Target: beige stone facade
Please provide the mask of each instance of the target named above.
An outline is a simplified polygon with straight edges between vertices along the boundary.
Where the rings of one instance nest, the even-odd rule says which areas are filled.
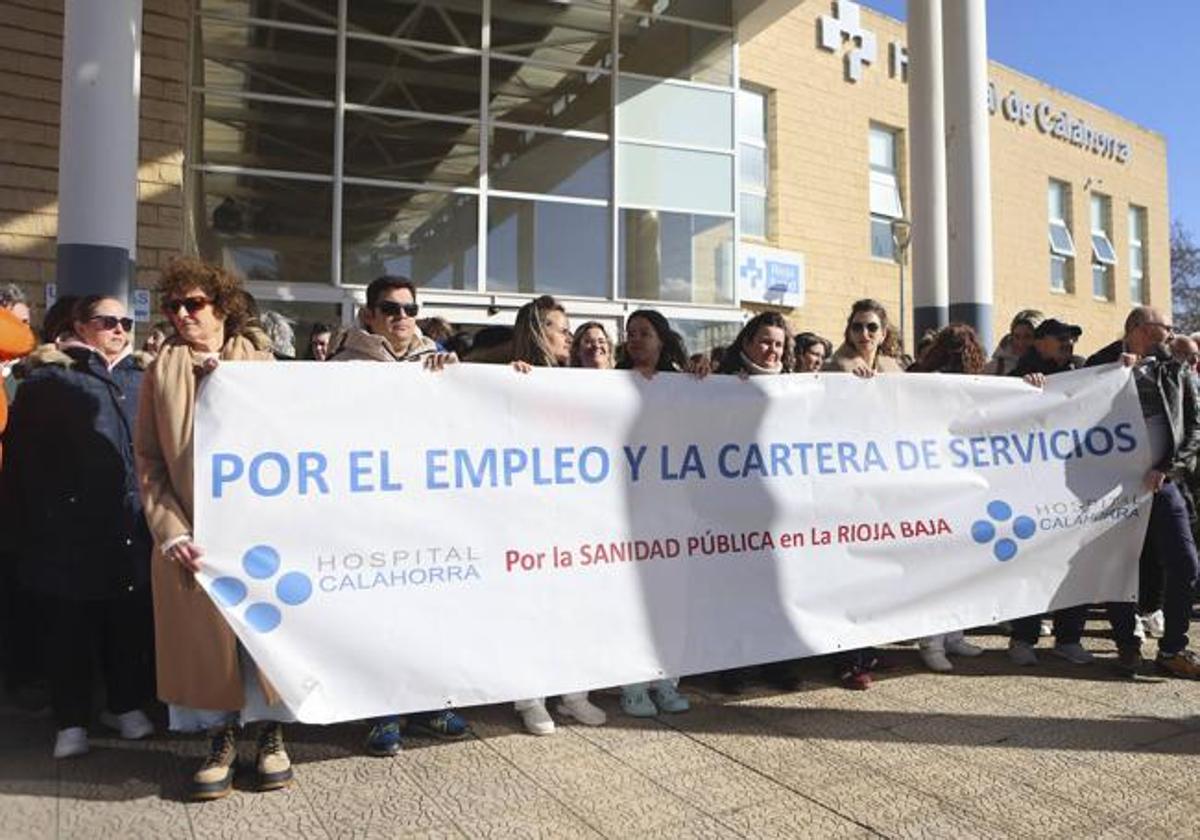
[[[989,75],[1001,100],[1011,91],[1035,105],[1044,99],[1097,129],[1127,141],[1132,149],[1124,164],[1005,117],[1001,107],[991,118],[991,169],[995,268],[994,335],[1004,335],[1013,312],[1034,307],[1083,326],[1082,351],[1096,349],[1118,335],[1130,305],[1127,208],[1132,204],[1146,209],[1145,255],[1149,302],[1170,311],[1169,252],[1166,143],[1162,136],[1028,76],[992,62]],[[878,56],[856,83],[846,79],[843,52],[831,53],[817,46],[818,18],[830,12],[830,3],[809,0],[740,46],[740,79],[768,92],[770,165],[768,244],[806,255],[806,304],[788,313],[796,325],[833,338],[841,334],[851,302],[860,297],[876,297],[895,314],[899,301],[897,265],[871,256],[869,244],[868,137],[871,123],[899,130],[902,147],[907,138],[907,85],[891,73],[890,43],[906,41],[905,24],[863,8],[863,26],[877,35]],[[1069,184],[1071,227],[1077,254],[1067,292],[1050,291],[1047,190],[1051,178]],[[1091,188],[1110,198],[1110,237],[1117,257],[1110,300],[1098,300],[1092,294],[1089,179]],[[906,212],[910,195],[902,162],[900,176]],[[910,283],[905,298],[912,303]]]
[[[0,281],[21,284],[37,311],[44,303],[44,285],[54,282],[57,227],[58,135],[61,90],[62,0],[0,0]],[[138,189],[137,286],[153,287],[160,264],[181,251],[184,242],[183,175],[186,116],[186,89],[190,3],[185,0],[144,0],[141,70],[139,181]]]
[[[1146,208],[1145,271],[1149,302],[1170,308],[1166,146],[1162,136],[1012,70],[993,63],[991,77],[1001,98],[1013,90],[1030,103],[1045,100],[1130,143],[1132,154],[1126,163],[1105,157],[1004,118],[1000,110],[991,119],[995,265],[995,336],[1002,335],[1013,311],[1032,306],[1083,325],[1082,350],[1098,347],[1117,334],[1130,303],[1126,212],[1131,203]],[[872,123],[900,131],[901,190],[907,210],[909,194],[904,168],[908,89],[890,68],[890,44],[905,39],[904,24],[863,8],[863,24],[878,36],[878,57],[857,82],[847,81],[842,55],[818,47],[818,17],[831,11],[825,0],[807,0],[739,46],[741,81],[768,92],[769,218],[767,244],[805,255],[807,290],[805,305],[788,313],[796,325],[836,338],[853,299],[876,296],[894,313],[899,311],[898,266],[869,253],[868,132]],[[37,309],[54,279],[62,22],[62,0],[0,0],[0,280],[22,283]],[[152,286],[162,262],[188,245],[184,188],[188,122],[189,0],[144,0],[137,261],[139,287]],[[1078,254],[1067,292],[1050,291],[1046,191],[1051,177],[1070,185],[1072,228]],[[1093,298],[1090,265],[1088,185],[1110,198],[1110,234],[1117,258],[1109,301]],[[912,305],[911,283],[905,298]]]

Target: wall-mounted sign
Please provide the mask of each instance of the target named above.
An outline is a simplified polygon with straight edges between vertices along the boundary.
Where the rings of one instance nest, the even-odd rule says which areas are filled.
[[[989,82],[988,103],[990,113],[994,115],[998,112],[1008,121],[1024,127],[1033,124],[1042,133],[1092,152],[1102,157],[1125,163],[1130,159],[1132,152],[1131,144],[1107,132],[1096,129],[1085,120],[1045,100],[1035,102],[1025,98],[1015,90],[1011,90],[1001,99],[994,82]]]
[[[1095,128],[1084,119],[1046,100],[1035,102],[1026,99],[1013,89],[1001,99],[994,82],[989,82],[988,99],[990,113],[994,115],[998,112],[1007,120],[1023,127],[1032,124],[1042,133],[1122,164],[1128,162],[1132,154],[1132,145],[1123,139]],[[875,34],[863,27],[860,6],[850,0],[833,0],[833,15],[820,15],[817,20],[820,47],[831,52],[839,51],[843,43],[850,43],[844,59],[846,80],[853,83],[861,79],[865,65],[874,64],[877,56],[877,43]],[[909,57],[906,46],[896,38],[889,43],[889,75],[903,83],[907,82]]]
[[[134,320],[139,323],[145,323],[151,321],[151,292],[147,289],[135,289],[132,293],[132,298],[134,313]]]
[[[787,307],[802,307],[805,299],[805,259],[803,254],[740,241],[738,245],[738,264],[736,268],[736,278],[740,300],[744,302],[758,302]]]

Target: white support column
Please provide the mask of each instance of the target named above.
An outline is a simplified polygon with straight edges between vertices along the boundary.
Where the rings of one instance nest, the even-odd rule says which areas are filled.
[[[140,44],[142,13],[142,0],[65,0],[59,158],[59,227],[57,253],[58,296],[106,293],[128,300],[132,280],[137,228],[138,108],[140,89]]]
[[[909,143],[909,169],[913,306],[913,324],[912,337],[914,344],[928,328],[940,328],[948,323],[949,295],[946,153],[944,107],[941,0],[907,0]]]
[[[989,115],[987,103],[988,69],[986,31],[986,0],[943,0],[943,31],[948,200],[950,319],[973,325],[987,348],[992,346],[993,264],[990,163]]]

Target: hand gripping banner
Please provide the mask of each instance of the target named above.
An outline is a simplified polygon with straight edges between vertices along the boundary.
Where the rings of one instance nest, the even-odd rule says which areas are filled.
[[[1146,430],[1129,370],[1115,366],[1052,376],[1043,392],[1016,379],[918,374],[860,380],[848,375],[642,378],[630,372],[536,369],[525,376],[505,367],[460,365],[437,374],[404,364],[232,364],[222,365],[201,387],[195,432],[196,538],[207,551],[200,579],[252,656],[300,720],[324,722],[533,697],[839,651],[980,625],[1076,604],[1135,599],[1137,561],[1148,518]]]

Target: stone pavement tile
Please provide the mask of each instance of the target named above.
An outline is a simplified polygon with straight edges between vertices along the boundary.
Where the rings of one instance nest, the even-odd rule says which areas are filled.
[[[0,838],[52,838],[56,835],[58,812],[58,763],[51,756],[52,742],[39,740],[34,746],[0,748]],[[11,728],[16,725],[12,718],[5,718],[4,725]],[[16,739],[4,739],[8,742],[16,744]]]
[[[200,803],[188,803],[186,807],[193,830],[193,836],[199,840],[235,840],[246,837],[328,838],[328,833],[298,784],[284,790],[262,793],[238,789],[222,800]],[[253,766],[239,775],[236,785],[253,784]]]
[[[858,838],[880,836],[876,832],[807,798],[789,793],[774,800],[727,811],[715,816],[721,823],[747,838]]]
[[[402,758],[384,759],[358,757],[341,761],[306,765],[299,779],[301,790],[327,832],[334,837],[357,836],[356,832],[372,836],[433,829],[450,821],[450,813],[441,807],[437,799],[423,791],[418,783],[404,772]]]
[[[693,820],[658,827],[643,835],[658,840],[733,840],[746,836],[735,831],[718,820],[710,817],[701,817]]]
[[[661,825],[692,820],[705,816],[703,812],[647,780],[639,790],[607,790],[573,791],[556,790],[553,795],[574,815],[606,836],[623,837],[651,831]]]
[[[518,764],[518,768],[538,785],[558,796],[564,792],[587,795],[594,792],[621,790],[638,790],[650,783],[645,774],[600,751],[579,760],[551,762],[526,762]]]
[[[901,840],[1003,840],[1016,836],[1034,836],[1011,831],[959,813],[953,807],[945,805],[936,810],[914,816],[896,825],[877,828],[886,837]]]
[[[826,738],[833,739],[861,735],[883,727],[872,711],[859,709],[849,710],[841,708],[805,708],[758,710],[751,708],[746,713],[770,730],[801,737]]]
[[[571,812],[565,807],[548,797],[535,803],[528,803],[500,811],[495,811],[459,823],[471,838],[522,838],[554,840],[573,840],[577,838],[593,840],[603,835]]]
[[[1140,809],[1171,796],[1170,792],[1143,783],[1138,779],[1115,775],[1096,767],[1084,767],[1072,772],[1061,774],[1050,785],[1039,783],[1034,788],[1040,796],[1058,797],[1084,809],[1092,815],[1111,814],[1118,817]]]
[[[604,754],[598,745],[568,730],[561,730],[550,736],[536,736],[524,733],[511,734],[481,739],[479,744],[502,759],[518,765],[552,763],[585,759],[591,756]]]
[[[672,738],[655,738],[643,743],[627,745],[607,753],[613,758],[641,772],[656,774],[665,770],[678,772],[697,769],[728,761],[723,754],[690,737],[678,733]]]
[[[811,793],[811,800],[845,817],[882,833],[890,826],[898,825],[915,817],[935,810],[940,806],[937,798],[891,780],[872,765],[847,763],[843,783],[826,786]]]
[[[179,761],[157,741],[123,742],[118,739],[92,738],[92,751],[85,756],[59,763],[59,836],[64,838],[119,837],[170,838],[191,836],[191,829],[181,796]]]
[[[1010,733],[1007,722],[996,726],[985,717],[966,716],[951,714],[932,714],[928,715],[914,715],[902,724],[892,727],[889,731],[898,738],[930,746],[974,746],[994,742]]]
[[[666,768],[655,776],[655,782],[689,804],[710,815],[778,798],[792,793],[786,786],[755,771],[730,762],[721,765],[688,771]]]
[[[817,746],[824,752],[847,767],[860,766],[883,770],[894,765],[913,765],[937,759],[940,755],[937,747],[898,738],[890,733],[875,732],[847,739],[820,741]]]

